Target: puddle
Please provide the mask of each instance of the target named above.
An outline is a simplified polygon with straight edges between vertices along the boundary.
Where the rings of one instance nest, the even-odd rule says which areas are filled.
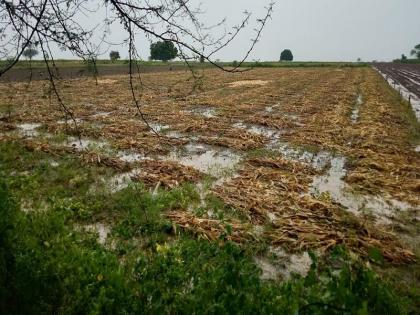
[[[287,280],[291,278],[292,275],[299,275],[305,277],[308,273],[312,264],[312,260],[309,255],[307,251],[300,254],[289,254],[285,252],[282,248],[270,248],[271,253],[276,257],[276,261],[272,263],[268,259],[260,257],[255,257],[254,260],[258,267],[262,270],[262,274],[260,276],[261,280],[278,280],[279,276],[281,276],[283,280]]]
[[[268,138],[274,138],[278,139],[279,137],[279,130],[273,129],[260,125],[258,125],[246,124],[242,122],[240,122],[233,124],[232,127],[246,130],[252,133],[264,136]]]
[[[260,276],[261,281],[262,280],[277,280],[279,276],[281,273],[275,265],[271,263],[268,259],[260,257],[256,257],[255,256],[254,261],[259,268],[261,269],[262,273]]]
[[[88,139],[80,139],[80,140],[73,137],[70,137],[68,141],[67,145],[78,151],[82,151],[90,149],[99,149],[103,148],[108,145],[107,144],[106,142]]]
[[[414,150],[416,152],[420,153],[420,145],[419,145],[415,147]]]
[[[113,193],[117,192],[126,188],[133,182],[131,178],[132,177],[137,175],[141,173],[141,169],[134,169],[129,172],[117,175],[110,179],[108,186],[111,192]]]
[[[92,115],[91,117],[96,118],[109,117],[107,116],[111,115],[112,112],[113,114],[112,110],[111,112],[97,112],[97,113]]]
[[[111,230],[111,228],[109,226],[102,223],[94,223],[96,224],[92,224],[86,225],[82,227],[84,231],[89,232],[96,233],[98,236],[98,242],[102,245],[104,245],[105,244],[109,234],[110,234]]]
[[[241,159],[241,157],[230,149],[202,144],[191,143],[184,146],[184,150],[171,152],[169,156],[162,158],[165,160],[178,162],[183,165],[192,167],[202,172],[216,177],[220,177],[226,174],[227,171],[233,169],[238,164]]]
[[[290,144],[281,142],[276,142],[269,145],[269,149],[279,152],[283,155],[284,158],[290,160],[310,165],[314,168],[318,170],[322,170],[326,168],[330,164],[332,157],[331,153],[326,151],[322,151],[315,153],[307,151],[303,149],[294,148]]]
[[[142,154],[126,151],[119,151],[117,154],[117,158],[118,158],[123,161],[126,162],[130,163],[139,161],[143,160],[148,159]]]
[[[39,133],[36,129],[42,126],[42,124],[38,123],[25,123],[17,125],[18,129],[20,129],[20,132],[23,136],[28,137],[35,137],[39,135]]]
[[[316,196],[327,193],[333,201],[340,204],[349,211],[357,215],[364,214],[374,215],[376,221],[385,224],[390,224],[393,217],[400,211],[405,211],[412,208],[409,204],[391,199],[385,199],[384,197],[380,196],[357,194],[352,192],[349,185],[343,180],[346,175],[345,163],[346,159],[343,157],[336,157],[331,160],[331,166],[327,173],[327,174],[315,177],[310,188],[310,193]]]
[[[283,276],[283,280],[288,280],[294,274],[301,275],[299,276],[305,277],[308,273],[312,264],[312,260],[309,255],[307,251],[300,254],[290,254],[285,251],[279,247],[271,247],[270,252],[277,258],[276,267],[277,274]]]
[[[57,124],[66,124],[67,121],[67,124],[71,125],[75,123],[74,122],[72,119],[69,118],[69,119],[66,120],[68,121],[64,120],[59,120],[58,119]],[[75,118],[74,121],[75,120],[77,124],[81,123],[84,121],[80,118]]]
[[[197,107],[187,110],[185,110],[185,112],[190,113],[197,114],[202,116],[206,118],[212,118],[217,116],[217,112],[215,108],[211,107],[203,106],[199,107]]]
[[[166,130],[170,129],[170,126],[168,125],[166,125],[158,123],[151,123],[149,122],[150,127],[156,132],[159,133]]]
[[[248,86],[261,85],[265,85],[269,83],[271,81],[259,80],[246,80],[242,81],[238,81],[232,82],[228,84],[231,87],[235,87]]]
[[[351,115],[351,120],[353,124],[358,122],[359,118],[359,116],[360,106],[361,106],[363,102],[363,98],[361,94],[359,94],[356,100],[356,103]]]

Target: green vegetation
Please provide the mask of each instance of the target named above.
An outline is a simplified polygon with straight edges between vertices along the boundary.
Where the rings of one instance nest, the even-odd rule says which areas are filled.
[[[166,211],[200,204],[200,197],[192,185],[151,193],[140,184],[131,186],[113,194],[101,186],[99,178],[109,178],[115,173],[107,168],[83,165],[75,156],[54,157],[55,166],[51,167],[51,156],[45,153],[29,151],[21,144],[2,142],[0,146],[0,314],[132,314],[139,313],[162,314],[234,314],[408,314],[410,302],[400,296],[360,260],[350,255],[343,248],[337,247],[327,259],[318,260],[313,254],[312,268],[306,277],[296,277],[284,282],[260,280],[261,271],[254,261],[255,252],[251,245],[238,246],[227,241],[224,236],[214,242],[200,240],[176,228],[164,215]],[[97,234],[85,228],[100,222],[112,227],[105,243],[97,242]],[[222,201],[215,199],[209,201],[216,208],[223,210]]]
[[[109,55],[110,56],[110,60],[114,62],[121,58],[119,52],[117,51],[111,51]]]
[[[290,49],[286,49],[284,50],[283,50],[280,56],[280,61],[293,61],[293,55]]]
[[[284,62],[270,61],[264,62],[246,62],[242,63],[241,67],[251,67],[255,68],[260,67],[268,68],[281,67],[359,67],[365,67],[370,65],[367,63],[335,62],[304,62],[298,61],[292,62],[282,61]],[[168,66],[168,64],[181,67],[186,66],[183,61],[173,61],[169,63],[163,63],[159,61],[137,61],[137,64],[143,68],[148,67],[163,67]],[[102,59],[95,60],[98,69],[110,67],[128,67],[128,60],[116,60],[114,61]],[[86,67],[86,63],[80,60],[55,60],[56,64],[58,68],[79,68]],[[200,68],[211,68],[215,67],[209,63],[189,61],[190,65]],[[33,69],[44,69],[45,67],[44,61],[40,60],[32,60],[31,65]],[[29,61],[21,60],[15,65],[14,69],[29,69]],[[231,62],[218,62],[219,65],[227,67],[236,67],[239,63],[236,61]],[[0,66],[5,66],[9,62],[5,60],[0,60]],[[408,59],[407,62],[413,62],[413,59]]]
[[[411,52],[411,55],[416,57],[416,58],[420,60],[420,44],[418,44],[418,46],[417,44]]]
[[[32,58],[39,54],[38,50],[36,50],[36,49],[33,45],[29,45],[23,52],[22,55],[27,59],[32,60]]]
[[[178,51],[173,42],[169,41],[159,41],[161,42],[152,43],[150,47],[150,58],[153,60],[161,60],[165,62],[173,59],[178,56]]]

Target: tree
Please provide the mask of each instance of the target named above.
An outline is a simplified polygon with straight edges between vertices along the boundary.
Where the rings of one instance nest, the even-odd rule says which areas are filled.
[[[414,56],[416,56],[417,59],[420,59],[420,44],[418,44],[418,46],[417,44],[411,52],[411,55]]]
[[[169,60],[174,59],[178,54],[178,50],[175,46],[173,42],[169,41],[158,41],[160,42],[153,43],[151,44],[150,49],[150,55],[152,60],[161,60],[165,62]]]
[[[251,23],[251,12],[245,10],[242,20],[230,30],[226,30],[226,22],[224,18],[209,25],[205,25],[200,18],[205,12],[190,1],[180,0],[169,1],[163,0],[148,1],[136,0],[23,0],[17,1],[0,0],[0,60],[13,55],[15,60],[9,64],[0,66],[0,76],[15,66],[30,43],[34,43],[42,56],[49,52],[51,69],[53,68],[54,56],[52,52],[54,46],[71,53],[76,57],[84,60],[89,59],[91,55],[99,55],[103,47],[109,44],[109,29],[118,28],[125,32],[126,36],[121,38],[127,45],[129,60],[140,59],[137,50],[136,43],[137,35],[141,34],[155,41],[172,42],[178,51],[178,56],[187,62],[197,56],[203,56],[206,61],[226,71],[231,71],[213,61],[214,56],[226,47],[246,29],[255,29],[255,36],[252,36],[249,49],[245,49],[242,62],[248,57],[260,38],[265,25],[272,15],[274,3],[268,3],[265,15],[255,19],[256,23]],[[82,16],[88,16],[99,7],[104,7],[103,19],[96,22],[94,27],[88,20],[78,18]]]
[[[119,59],[120,59],[120,55],[118,51],[111,51],[109,55],[111,61],[115,61]]]
[[[28,48],[25,49],[22,54],[26,59],[32,60],[32,58],[39,54],[38,50],[35,49],[33,45],[28,45]]]
[[[407,56],[404,54],[402,54],[401,59],[402,61],[406,61],[407,60]]]
[[[286,49],[281,53],[280,60],[281,61],[293,61],[293,55],[290,49]]]
[[[171,53],[162,57],[162,60],[171,60],[176,54],[187,63],[198,55],[204,57],[205,61],[224,71],[233,72],[239,70],[226,68],[214,61],[215,55],[230,45],[246,29],[255,29],[255,34],[251,39],[249,48],[245,50],[240,65],[248,58],[261,36],[263,29],[272,15],[274,2],[267,4],[264,15],[255,19],[256,23],[251,23],[251,12],[245,10],[241,21],[230,30],[226,29],[226,22],[224,18],[209,25],[204,24],[199,17],[205,13],[199,6],[195,7],[192,1],[180,0],[169,1],[165,0],[144,1],[140,0],[22,0],[16,1],[0,0],[0,60],[13,55],[13,63],[0,63],[0,77],[15,66],[32,43],[39,49],[44,61],[53,92],[66,116],[71,118],[77,128],[77,124],[71,111],[61,98],[54,82],[60,79],[56,72],[57,68],[54,59],[55,46],[85,61],[91,61],[96,69],[95,57],[101,54],[104,46],[110,44],[109,31],[114,27],[120,29],[124,35],[120,35],[128,50],[129,68],[129,83],[133,103],[142,118],[149,127],[140,108],[139,93],[135,92],[137,84],[142,89],[148,88],[141,83],[139,71],[136,61],[141,59],[137,50],[136,41],[140,34],[152,40],[171,43],[178,50],[171,49]],[[90,15],[99,8],[103,9],[102,20],[95,21],[94,27],[89,19],[79,18]],[[191,66],[192,77],[197,78]]]

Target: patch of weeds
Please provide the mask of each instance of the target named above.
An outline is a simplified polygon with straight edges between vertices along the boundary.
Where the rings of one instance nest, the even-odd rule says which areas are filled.
[[[67,216],[60,212],[54,211],[26,214],[19,211],[16,201],[11,197],[5,184],[0,182],[0,269],[0,312],[7,314],[59,313],[74,314],[86,313],[101,314],[121,314],[154,313],[187,314],[194,313],[291,314],[407,314],[406,300],[400,297],[370,269],[361,262],[351,258],[345,250],[337,248],[326,262],[318,262],[315,256],[308,276],[304,278],[295,278],[283,283],[260,280],[261,271],[243,248],[227,241],[211,242],[201,240],[181,239],[173,245],[163,242],[156,243],[148,252],[133,252],[122,265],[115,253],[99,245],[93,236],[74,231],[67,223]],[[133,250],[133,245],[119,245],[118,250],[124,252]]]
[[[50,140],[51,143],[59,144],[64,142],[68,140],[68,135],[64,134],[66,133],[58,132],[60,133],[55,133],[51,135]]]
[[[261,149],[256,149],[248,151],[247,153],[247,157],[250,158],[260,158],[262,157],[267,158],[276,158],[281,157],[281,153],[277,151],[274,151],[269,149],[263,148],[259,148]]]
[[[144,236],[160,238],[165,238],[168,234],[172,233],[172,224],[167,220],[163,218],[162,212],[173,209],[186,209],[189,204],[199,202],[199,197],[193,185],[188,184],[168,191],[164,190],[160,190],[155,194],[151,193],[139,184],[134,184],[125,189],[118,192],[108,198],[107,203],[104,207],[111,212],[117,223],[113,230],[117,236],[127,239],[134,237]]]
[[[84,204],[79,201],[75,201],[70,199],[57,199],[53,204],[52,211],[53,211],[65,214],[63,215],[67,215],[77,220],[82,220],[84,221],[92,218],[93,214],[92,210]]]
[[[236,219],[245,222],[247,221],[247,218],[242,211],[238,211],[238,210],[225,204],[221,199],[216,196],[212,194],[208,194],[206,198],[206,206],[207,210],[211,210],[217,217],[217,219],[222,220],[222,221],[226,219]]]
[[[10,178],[9,184],[17,196],[23,199],[30,199],[34,205],[39,204],[44,201],[50,201],[54,198],[77,198],[79,199],[88,198],[87,194],[92,184],[96,183],[97,179],[101,177],[109,177],[114,171],[103,167],[85,166],[75,157],[71,156],[61,157],[57,157],[58,167],[52,167],[50,163],[51,156],[46,153],[35,151],[31,152],[27,150],[22,146],[16,143],[2,142],[0,145],[0,171]]]
[[[0,106],[0,120],[7,121],[5,122],[10,122],[14,113],[15,109],[14,109],[13,105],[9,104],[5,104],[1,103]]]

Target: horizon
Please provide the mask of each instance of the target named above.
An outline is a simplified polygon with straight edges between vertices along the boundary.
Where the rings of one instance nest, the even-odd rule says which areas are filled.
[[[282,49],[291,49],[296,60],[302,62],[355,62],[359,58],[368,63],[375,60],[387,62],[400,58],[403,53],[409,58],[411,49],[420,42],[420,19],[416,16],[420,9],[420,2],[413,0],[400,1],[394,0],[359,0],[339,2],[332,0],[323,0],[315,3],[309,0],[282,0],[276,1],[273,14],[263,31],[262,36],[247,61],[278,61]],[[204,14],[200,15],[201,20],[205,25],[210,25],[224,18],[226,11],[230,13],[226,23],[227,30],[240,21],[244,9],[253,13],[251,21],[238,38],[227,47],[214,56],[214,60],[219,59],[224,62],[240,60],[249,46],[249,40],[254,35],[255,19],[264,15],[264,8],[269,1],[259,3],[249,0],[243,0],[239,6],[236,1],[223,3],[221,0],[203,2]],[[126,60],[127,54],[126,47],[121,44],[126,35],[119,25],[111,25],[107,43],[101,46],[101,53],[99,59],[108,59],[109,50],[119,50],[122,58]],[[155,38],[148,41],[142,34],[137,34],[136,40],[141,59],[148,60],[150,42],[156,42]],[[103,7],[87,19],[81,16],[80,21],[89,27],[99,26],[106,14]],[[53,47],[54,59],[75,59],[70,53],[61,51],[58,47]],[[199,0],[193,0],[193,5],[199,4]],[[220,7],[224,7],[223,14],[220,13]],[[211,34],[216,36],[217,32]]]

